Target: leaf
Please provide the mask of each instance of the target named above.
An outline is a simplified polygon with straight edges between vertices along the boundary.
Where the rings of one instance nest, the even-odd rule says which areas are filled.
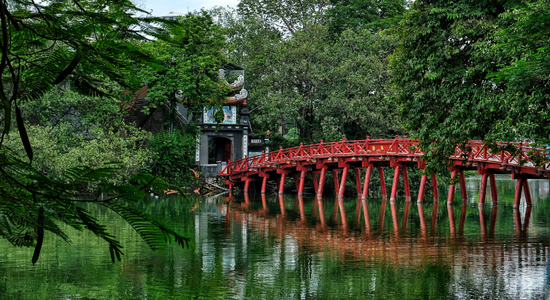
[[[131,207],[113,202],[105,202],[101,203],[118,214],[132,226],[152,250],[162,249],[166,244],[171,242],[170,236],[174,237],[177,244],[188,248],[190,240],[189,239],[178,234],[174,231],[166,227],[149,215]]]
[[[71,62],[69,64],[58,76],[54,81],[53,84],[55,85],[61,83],[75,68],[78,64],[82,57],[82,50],[78,46],[75,56]]]
[[[44,211],[43,207],[39,207],[38,217],[37,236],[35,250],[32,259],[32,264],[34,265],[37,261],[39,257],[43,241],[44,235],[44,226],[43,228],[44,222]]]
[[[32,164],[33,155],[33,152],[27,133],[22,116],[21,112],[18,106],[16,104],[16,119],[18,128],[22,143],[23,143],[26,152]]]

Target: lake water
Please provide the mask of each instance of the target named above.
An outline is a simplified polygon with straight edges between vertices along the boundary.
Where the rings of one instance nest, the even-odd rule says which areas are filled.
[[[529,180],[534,207],[527,209],[523,200],[519,210],[513,210],[515,182],[506,176],[497,178],[499,205],[493,207],[488,194],[486,206],[478,207],[479,177],[467,180],[468,204],[461,204],[458,191],[454,205],[446,206],[444,188],[439,189],[441,202],[435,203],[427,197],[422,205],[399,198],[396,203],[385,202],[378,196],[369,197],[366,206],[352,197],[340,202],[329,196],[317,201],[312,195],[303,197],[251,194],[249,198],[236,197],[227,203],[228,194],[209,198],[183,198],[175,196],[145,199],[136,205],[193,239],[195,247],[186,250],[172,244],[162,251],[151,251],[128,224],[112,213],[90,206],[95,215],[121,241],[125,255],[121,262],[111,263],[107,245],[91,234],[66,229],[72,241],[71,245],[46,233],[43,249],[36,266],[31,263],[33,249],[14,248],[6,240],[0,240],[0,299],[436,299],[550,299],[550,200],[548,180]]]

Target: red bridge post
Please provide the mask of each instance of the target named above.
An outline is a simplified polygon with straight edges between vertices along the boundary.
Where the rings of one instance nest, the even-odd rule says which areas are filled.
[[[362,199],[366,200],[368,193],[369,184],[373,167],[375,167],[371,164],[369,164],[367,168],[366,173],[364,184],[361,197]]]
[[[307,169],[308,168],[302,167],[299,179],[298,195],[303,195],[304,185],[305,180],[305,176]]]
[[[463,202],[467,202],[467,193],[465,179],[464,172],[461,168],[459,171],[460,186],[462,199]]]
[[[518,178],[517,179],[516,189],[514,203],[513,209],[518,209],[520,204],[521,197],[522,191],[523,190],[525,197],[527,207],[531,207],[532,205],[532,200],[531,198],[530,191],[527,178],[521,175],[517,176],[516,174],[513,174],[514,179]]]
[[[349,165],[345,165],[342,172],[342,176],[339,189],[338,196],[339,197],[343,197],[345,189],[345,185],[348,171],[349,169]]]
[[[319,185],[318,177],[317,175],[321,172],[317,171],[313,171],[312,174],[313,181],[314,187],[314,193],[317,194]]]
[[[266,190],[267,181],[269,178],[270,177],[269,174],[263,173],[262,173],[258,176],[263,177],[262,179],[262,183],[261,194],[265,194]]]
[[[452,169],[451,178],[451,183],[449,187],[448,197],[447,202],[448,205],[452,204],[453,200],[454,197],[456,180],[457,170],[458,169],[454,168]]]
[[[495,174],[490,174],[490,178],[489,176],[490,182],[491,194],[493,205],[497,205],[498,204],[498,200],[496,183]]]
[[[422,174],[421,179],[419,190],[417,201],[417,203],[422,203],[425,191],[426,182],[427,180],[427,176]],[[424,170],[423,173],[425,172]]]
[[[355,178],[357,194],[358,198],[361,197],[361,169],[356,167],[355,169],[354,167],[355,174]]]
[[[394,175],[391,193],[390,198],[390,202],[395,202],[397,193],[398,181],[399,179],[400,167],[401,166],[397,165],[394,170],[395,170]]]
[[[387,199],[387,193],[386,189],[384,173],[383,168],[379,166],[380,167],[377,167],[379,174],[380,179],[381,191],[382,197],[384,200]]]
[[[318,186],[317,195],[320,196],[323,194],[323,190],[325,179],[326,172],[327,168],[325,165],[322,169],[321,167],[321,172]]]
[[[286,176],[287,175],[289,174],[289,171],[287,170],[278,169],[277,172],[277,173],[281,175],[280,179],[279,188],[279,194],[283,194],[284,192],[284,187]]]
[[[438,187],[437,183],[437,179],[436,174],[432,174],[431,176],[432,182],[432,190],[434,202],[439,202]]]

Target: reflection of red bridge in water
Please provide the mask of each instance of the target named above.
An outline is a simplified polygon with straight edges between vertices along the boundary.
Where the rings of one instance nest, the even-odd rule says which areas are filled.
[[[241,219],[248,219],[246,223],[258,229],[260,237],[268,233],[281,237],[292,236],[300,243],[309,240],[306,244],[316,245],[320,250],[327,246],[342,252],[342,256],[363,257],[367,260],[391,259],[396,263],[401,262],[412,263],[410,262],[424,263],[426,257],[437,257],[441,254],[449,254],[454,266],[455,253],[465,254],[465,263],[483,263],[499,261],[503,262],[503,251],[510,258],[515,255],[514,252],[533,253],[543,262],[547,260],[545,251],[522,251],[534,247],[539,247],[538,242],[520,243],[528,240],[528,229],[531,216],[531,207],[526,207],[523,217],[518,209],[513,214],[518,247],[504,247],[499,243],[494,243],[497,220],[498,206],[492,206],[489,219],[483,205],[476,208],[479,216],[480,234],[480,247],[472,247],[471,242],[472,235],[469,233],[470,240],[466,239],[465,225],[472,209],[466,202],[461,207],[447,206],[447,215],[450,237],[442,239],[436,232],[442,220],[438,202],[434,202],[431,213],[425,214],[425,206],[420,203],[414,208],[409,200],[405,202],[401,213],[395,202],[390,202],[392,230],[388,237],[385,233],[385,218],[388,201],[383,198],[378,214],[378,220],[372,220],[373,210],[370,214],[367,202],[358,197],[355,209],[353,228],[349,224],[343,204],[343,198],[336,196],[331,216],[326,216],[322,197],[315,197],[311,211],[306,211],[303,197],[296,194],[293,208],[289,209],[283,196],[279,195],[277,201],[280,207],[271,212],[265,194],[261,195],[261,207],[249,201],[249,195],[244,193],[244,202],[237,203],[231,194],[225,198],[226,203],[220,206],[227,219],[226,225],[230,226],[232,216],[242,225]],[[419,225],[419,236],[412,235],[407,226],[413,225],[408,218],[417,209]],[[339,227],[328,227],[328,219]],[[295,220],[289,216],[290,211],[296,215]],[[461,214],[456,221],[455,214]],[[363,227],[362,231],[358,232],[359,227]],[[413,244],[421,247],[412,247]]]
[[[410,201],[411,197],[407,167],[425,168],[425,162],[421,159],[423,154],[417,146],[419,142],[405,138],[400,140],[396,135],[396,139],[358,140],[316,144],[285,149],[230,162],[220,175],[226,177],[226,184],[232,189],[235,184],[244,182],[244,191],[248,192],[250,182],[262,179],[262,193],[265,193],[267,180],[275,180],[278,186],[279,194],[283,192],[286,177],[290,175],[294,178],[298,195],[303,194],[305,176],[309,171],[312,175],[316,194],[322,195],[326,171],[332,171],[335,189],[341,198],[343,195],[348,172],[350,168],[354,168],[357,194],[366,200],[371,174],[375,166],[379,172],[383,199],[387,197],[384,176],[384,167],[390,167],[395,169],[390,199],[392,202],[396,199],[399,177],[402,173],[406,199]],[[487,181],[489,178],[493,203],[498,202],[496,184],[494,174],[511,174],[513,179],[517,179],[514,207],[519,207],[522,191],[524,192],[527,205],[531,206],[531,198],[527,180],[532,178],[541,179],[550,177],[550,163],[546,160],[540,168],[534,164],[533,157],[541,158],[542,152],[528,146],[528,143],[510,143],[518,149],[513,153],[503,150],[495,154],[481,141],[470,141],[465,150],[457,147],[454,155],[449,158],[451,165],[450,169],[452,178],[459,177],[463,202],[467,197],[463,170],[477,170],[482,176],[479,202],[484,205]],[[428,176],[422,176],[418,196],[418,202],[422,202]],[[438,201],[437,180],[436,175],[431,176],[434,200]],[[449,186],[448,203],[453,203],[455,184]],[[363,185],[361,178],[361,171],[365,167],[366,173]],[[337,178],[341,170],[341,180]]]

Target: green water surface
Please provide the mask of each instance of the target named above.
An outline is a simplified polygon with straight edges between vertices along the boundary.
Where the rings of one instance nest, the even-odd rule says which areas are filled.
[[[120,263],[111,263],[107,245],[95,236],[65,228],[73,242],[69,245],[58,238],[46,235],[40,259],[35,266],[31,262],[33,249],[15,248],[4,240],[0,240],[0,299],[550,299],[550,200],[548,180],[530,180],[533,208],[527,208],[523,200],[519,211],[512,208],[516,182],[505,176],[497,178],[499,205],[492,205],[489,192],[485,206],[478,207],[479,177],[467,180],[468,203],[462,204],[459,189],[451,208],[443,200],[436,204],[428,196],[422,205],[399,198],[395,204],[374,195],[365,202],[350,198],[340,202],[328,195],[322,199],[322,208],[313,196],[284,195],[283,199],[274,194],[229,197],[225,194],[217,197],[201,198],[170,196],[143,199],[137,206],[159,218],[193,239],[194,247],[189,250],[170,245],[163,251],[151,251],[130,226],[113,213],[90,206],[95,215],[121,241],[125,255]],[[440,188],[441,199],[446,199],[444,188]]]

